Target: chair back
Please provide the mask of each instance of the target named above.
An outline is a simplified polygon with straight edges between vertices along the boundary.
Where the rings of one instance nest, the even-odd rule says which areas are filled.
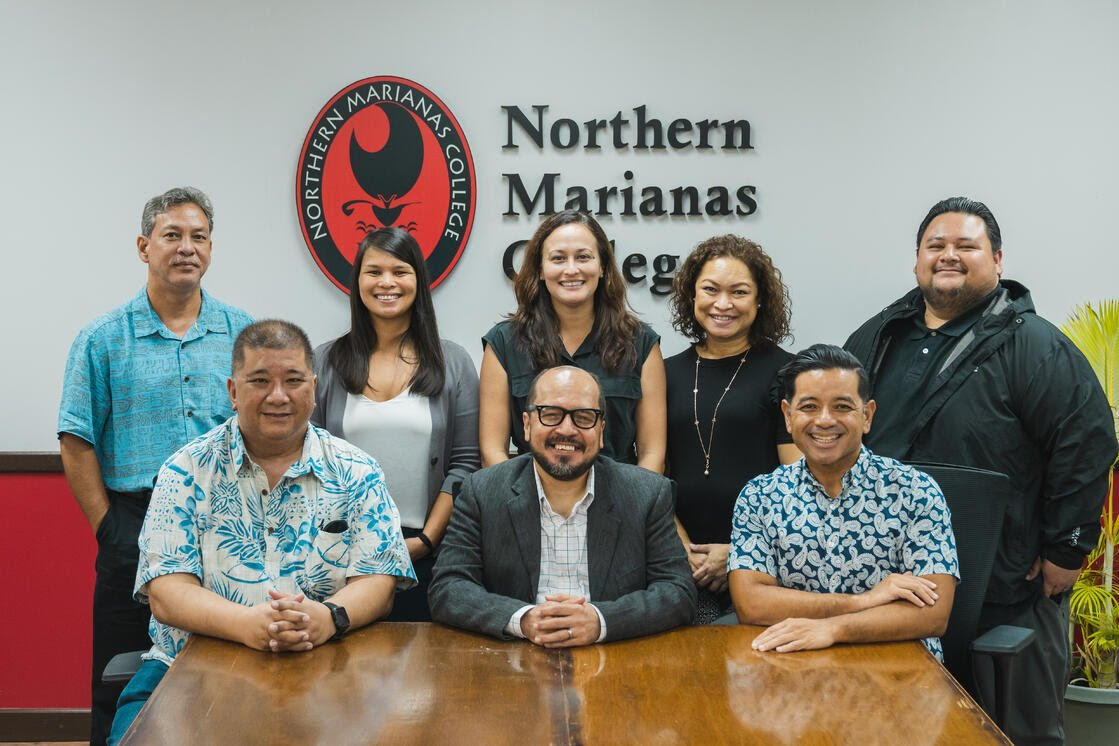
[[[978,623],[998,545],[1011,488],[1009,478],[1003,473],[969,467],[930,463],[908,462],[914,467],[930,475],[937,483],[945,495],[951,514],[951,521],[956,541],[961,580],[956,589],[953,607],[945,634],[941,639],[944,650],[946,669],[975,696],[975,688],[972,675],[970,644],[977,636]]]

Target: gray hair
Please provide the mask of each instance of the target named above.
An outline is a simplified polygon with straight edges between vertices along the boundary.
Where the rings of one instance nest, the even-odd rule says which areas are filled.
[[[196,204],[204,213],[208,221],[210,231],[213,231],[213,208],[210,198],[202,191],[193,187],[186,186],[173,188],[160,195],[153,197],[144,206],[141,221],[141,235],[150,237],[157,216],[166,212],[172,207],[183,204]]]

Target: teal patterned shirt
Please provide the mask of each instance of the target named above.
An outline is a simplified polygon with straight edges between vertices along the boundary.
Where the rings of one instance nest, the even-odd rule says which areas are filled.
[[[71,348],[67,362],[57,428],[58,434],[70,433],[93,445],[107,488],[119,491],[150,489],[161,464],[180,447],[226,420],[232,413],[226,383],[231,371],[232,346],[239,332],[253,320],[244,312],[221,302],[204,292],[198,318],[180,340],[164,325],[149,303],[145,286],[132,300],[94,320],[79,333]]]
[[[139,539],[140,552],[135,591],[136,600],[147,603],[147,585],[153,578],[177,572],[197,576],[203,587],[235,603],[250,606],[269,601],[268,589],[304,594],[317,602],[336,594],[350,577],[375,574],[396,576],[398,590],[412,587],[416,578],[401,531],[398,512],[387,491],[382,472],[374,459],[353,445],[309,424],[301,456],[271,490],[263,470],[247,455],[235,416],[181,449],[161,468]],[[154,646],[144,657],[170,664],[190,634],[152,619],[149,629]]]
[[[750,480],[739,496],[733,514],[728,571],[746,569],[770,575],[783,587],[812,592],[856,594],[868,591],[891,573],[946,574],[959,578],[959,568],[949,509],[942,491],[930,476],[893,459],[877,456],[864,446],[855,464],[842,478],[842,489],[835,499],[830,498],[802,460]],[[926,638],[923,642],[938,659],[943,660],[940,638]]]

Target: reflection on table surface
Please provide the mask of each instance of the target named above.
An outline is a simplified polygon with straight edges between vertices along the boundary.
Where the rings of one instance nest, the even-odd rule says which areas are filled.
[[[805,744],[935,744],[1008,743],[989,719],[919,643],[857,645],[796,654],[758,653],[749,646],[760,627],[690,627],[651,637],[562,651],[548,651],[521,641],[505,642],[431,624],[381,623],[305,654],[275,655],[200,636],[193,637],[126,737],[125,743],[217,743],[586,744]]]

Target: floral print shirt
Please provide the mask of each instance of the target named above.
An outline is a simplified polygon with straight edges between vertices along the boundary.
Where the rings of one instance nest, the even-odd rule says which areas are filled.
[[[398,591],[415,585],[415,575],[402,534],[398,512],[388,493],[380,466],[362,450],[309,424],[301,456],[271,490],[264,471],[248,457],[235,417],[186,445],[165,462],[160,471],[139,540],[140,554],[135,590],[136,600],[147,603],[147,585],[154,577],[186,572],[199,578],[203,587],[233,602],[250,606],[268,601],[268,589],[303,594],[318,602],[338,592],[350,577],[372,574],[396,576]],[[149,629],[154,646],[144,657],[170,664],[190,634],[152,619]]]

